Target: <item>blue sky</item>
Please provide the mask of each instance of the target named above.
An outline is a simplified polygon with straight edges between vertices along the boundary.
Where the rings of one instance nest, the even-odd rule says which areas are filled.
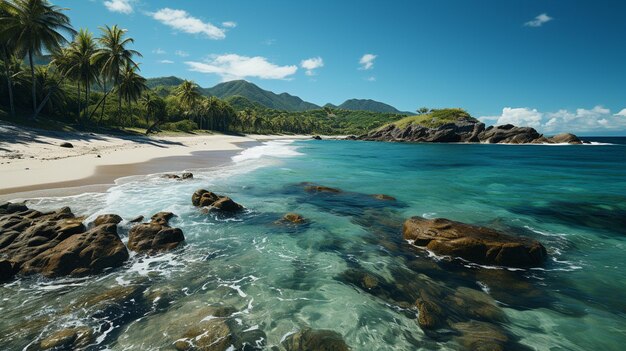
[[[173,75],[193,80],[205,88],[230,79],[246,79],[274,92],[287,92],[320,105],[330,102],[338,104],[349,98],[370,98],[388,103],[402,110],[412,111],[419,107],[461,107],[490,124],[512,123],[532,126],[546,133],[569,131],[590,135],[626,134],[626,1],[528,0],[451,0],[407,1],[321,0],[313,2],[286,0],[257,1],[129,0],[55,0],[55,4],[66,7],[75,27],[97,31],[100,25],[119,24],[136,40],[135,48],[143,53],[141,68],[146,77]]]

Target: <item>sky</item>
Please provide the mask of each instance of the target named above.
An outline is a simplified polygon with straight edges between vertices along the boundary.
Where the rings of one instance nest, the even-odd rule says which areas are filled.
[[[380,0],[321,0],[313,1],[273,0],[52,0],[54,4],[66,8],[75,28],[86,28],[97,33],[100,26],[118,24],[135,40],[134,48],[143,54],[140,68],[145,77],[175,76],[192,80],[205,88],[233,79],[245,79],[275,93],[287,92],[319,105],[340,103],[351,98],[372,99],[390,104],[403,111],[414,111],[420,107],[438,108],[461,107],[488,124],[511,124],[531,126],[547,134],[567,131],[585,135],[626,135],[626,1],[616,0]]]

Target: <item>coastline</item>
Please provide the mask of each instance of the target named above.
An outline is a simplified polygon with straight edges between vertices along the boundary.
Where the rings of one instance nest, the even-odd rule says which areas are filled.
[[[89,192],[103,192],[115,184],[116,179],[131,176],[217,167],[228,164],[233,156],[248,147],[257,145],[264,141],[283,139],[307,139],[311,137],[302,135],[249,135],[241,136],[213,134],[153,137],[133,136],[118,136],[88,133],[40,131],[8,125],[0,125],[0,201],[38,197],[59,196],[69,196]],[[58,146],[64,142],[70,142],[74,148],[65,148]]]

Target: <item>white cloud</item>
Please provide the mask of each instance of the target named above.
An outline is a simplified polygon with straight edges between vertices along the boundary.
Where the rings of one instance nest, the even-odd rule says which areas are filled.
[[[201,21],[201,20],[192,16],[184,10],[180,10],[167,8],[163,8],[152,14],[151,15],[154,19],[177,30],[191,34],[203,34],[212,39],[225,39],[225,31],[217,27],[210,23]]]
[[[125,14],[129,14],[133,12],[133,8],[131,3],[135,1],[133,0],[107,0],[109,1],[104,1],[104,4],[107,9],[112,12],[116,12]]]
[[[534,128],[543,133],[554,134],[565,132],[580,133],[626,130],[626,109],[623,110],[616,114],[611,114],[610,110],[601,106],[596,106],[591,109],[586,109],[580,108],[575,111],[569,111],[564,109],[554,112],[541,112],[536,109],[524,108],[515,108],[505,107],[500,116],[484,116],[478,119],[485,123],[498,125],[511,124],[518,126],[529,126]]]
[[[376,77],[372,76],[369,77],[365,79],[370,82],[374,82],[376,81]]]
[[[166,51],[160,48],[158,48],[152,51],[152,52],[158,55],[162,55],[167,53]]]
[[[309,76],[311,76],[315,75],[314,69],[320,68],[324,66],[323,59],[320,57],[313,57],[315,58],[311,58],[301,61],[301,67],[306,70],[305,74]]]
[[[540,27],[544,24],[554,19],[545,13],[543,13],[537,16],[533,20],[529,21],[524,24],[525,26],[534,27]]]
[[[175,53],[175,55],[182,57],[188,57],[189,55],[189,53],[185,51],[179,50],[178,49]]]
[[[227,21],[222,23],[222,26],[226,28],[235,28],[237,25],[237,23],[233,21]]]
[[[176,62],[169,60],[165,59],[167,60],[160,60],[159,63],[166,64],[172,64]]]
[[[295,65],[279,66],[269,62],[266,58],[258,56],[252,57],[242,56],[235,54],[225,54],[223,55],[213,55],[203,62],[197,62],[191,61],[185,62],[189,67],[191,71],[218,75],[225,81],[252,77],[264,79],[286,79],[297,72],[298,67]]]
[[[359,62],[360,65],[362,70],[368,70],[373,68],[375,59],[377,58],[377,55],[371,54],[366,54],[361,57],[361,58]]]

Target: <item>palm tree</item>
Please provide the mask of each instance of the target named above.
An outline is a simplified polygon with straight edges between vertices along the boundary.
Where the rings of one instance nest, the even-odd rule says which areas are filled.
[[[45,102],[48,107],[48,111],[51,115],[54,112],[55,106],[62,108],[67,100],[64,89],[57,89],[63,78],[59,76],[57,72],[45,66],[40,66],[35,68],[35,77],[37,84],[37,96],[41,99],[47,96],[46,102]]]
[[[112,80],[114,84],[113,88],[116,88],[118,93],[118,117],[121,117],[122,91],[119,87],[121,71],[128,65],[137,67],[137,65],[133,60],[133,56],[143,57],[138,51],[127,49],[128,45],[134,43],[134,38],[126,38],[126,30],[115,25],[112,27],[106,26],[100,28],[103,33],[98,40],[102,47],[92,56],[92,63],[101,67],[101,74],[103,81]],[[104,98],[106,100],[106,90]]]
[[[67,40],[61,33],[75,34],[68,17],[61,12],[65,10],[51,4],[46,0],[15,0],[11,2],[4,0],[3,5],[4,11],[9,15],[0,18],[1,38],[10,38],[9,42],[19,51],[28,53],[32,84],[33,118],[37,115],[36,83],[33,56],[42,54],[43,49],[52,52],[58,50]]]
[[[201,97],[197,84],[196,85],[193,81],[185,80],[175,89],[174,94],[179,100],[182,106],[186,108],[189,113],[194,109],[196,103]]]
[[[70,56],[72,63],[75,68],[79,95],[78,94],[79,104],[79,118],[80,116],[80,84],[84,84],[85,94],[85,105],[86,111],[85,118],[88,118],[89,103],[91,84],[98,79],[98,72],[96,68],[96,63],[91,60],[97,49],[96,43],[91,33],[86,30],[81,29],[76,36],[70,48]]]
[[[117,85],[118,95],[122,97],[126,100],[129,113],[129,117],[132,121],[132,115],[130,111],[131,101],[136,102],[141,96],[144,91],[148,89],[145,78],[141,76],[137,73],[138,68],[128,63],[126,65],[120,74],[118,87]]]

